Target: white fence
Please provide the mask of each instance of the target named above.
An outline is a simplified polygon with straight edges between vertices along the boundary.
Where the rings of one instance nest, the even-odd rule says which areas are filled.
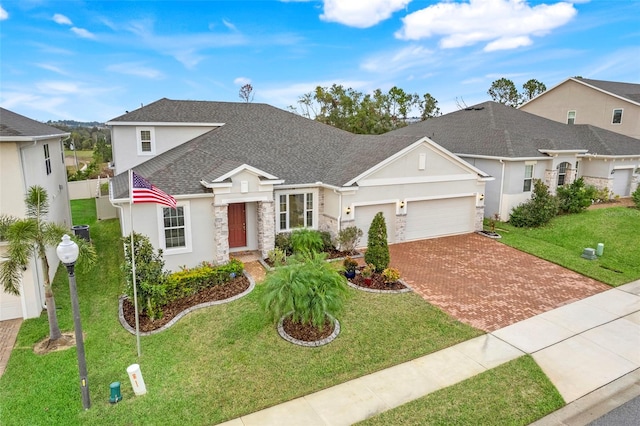
[[[108,178],[99,178],[88,180],[68,182],[68,190],[70,200],[85,199],[94,198],[96,203],[96,211],[98,220],[117,218],[117,209],[109,202],[108,191],[101,195],[100,186],[109,182]]]

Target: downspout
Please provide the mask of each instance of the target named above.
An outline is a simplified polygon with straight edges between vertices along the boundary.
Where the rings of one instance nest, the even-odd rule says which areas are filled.
[[[338,193],[339,197],[339,213],[337,218],[338,222],[338,234],[339,234],[342,228],[341,220],[342,216],[342,193],[337,191],[336,189],[333,189],[334,193]]]
[[[505,171],[505,163],[503,159],[499,160],[502,165],[501,177],[500,190],[499,202],[498,211],[499,215],[502,216],[503,194],[504,182],[505,175],[504,177]]]

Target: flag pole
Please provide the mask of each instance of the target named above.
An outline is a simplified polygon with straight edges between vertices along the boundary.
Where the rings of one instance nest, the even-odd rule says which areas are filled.
[[[136,271],[134,242],[133,213],[133,180],[132,169],[129,169],[129,181],[130,201],[129,205],[130,209],[130,223],[131,227],[130,234],[131,256],[132,262],[132,277],[134,300],[135,323],[136,329],[137,353],[139,358],[141,355],[140,335],[139,326],[139,318],[137,297]]]

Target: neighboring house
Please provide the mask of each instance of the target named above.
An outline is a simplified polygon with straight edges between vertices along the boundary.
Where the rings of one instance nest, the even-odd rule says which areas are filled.
[[[640,140],[640,84],[595,80],[580,78],[569,78],[520,106],[519,109],[533,114],[566,124],[588,124],[635,138]]]
[[[634,191],[640,180],[640,140],[589,125],[568,125],[550,120],[495,102],[487,102],[392,131],[386,135],[428,136],[431,140],[496,178],[486,185],[485,214],[488,218],[497,213],[504,220],[508,219],[512,208],[531,198],[532,179],[541,179],[553,194],[558,186],[571,183],[578,177],[583,177],[585,182],[600,188],[606,188],[615,195],[628,196]]]
[[[187,101],[162,99],[110,121],[117,175],[112,181],[112,202],[121,207],[122,236],[130,234],[132,215],[134,231],[147,235],[155,247],[163,250],[166,268],[173,270],[209,259],[219,264],[228,260],[230,252],[257,250],[264,256],[273,248],[276,234],[304,227],[327,231],[334,236],[344,227],[356,225],[366,233],[361,245],[366,245],[366,234],[375,213],[384,212],[390,243],[472,232],[482,228],[485,182],[492,178],[424,136],[382,135],[355,135],[265,104]],[[176,210],[155,204],[134,204],[130,212],[128,172],[130,167],[153,184],[176,198],[179,206]]]
[[[67,177],[62,140],[70,134],[2,108],[0,108],[0,215],[9,215],[20,218],[25,216],[26,207],[24,202],[25,194],[30,186],[39,185],[47,190],[50,205],[47,220],[65,226],[71,227],[70,207],[67,186]],[[39,316],[44,306],[43,272],[39,261],[34,259],[23,273],[20,296],[15,296],[5,293],[0,289],[0,320],[16,318],[31,318]],[[50,268],[51,279],[53,279],[59,261],[53,247],[47,251]],[[7,243],[0,241],[0,263],[6,252]]]

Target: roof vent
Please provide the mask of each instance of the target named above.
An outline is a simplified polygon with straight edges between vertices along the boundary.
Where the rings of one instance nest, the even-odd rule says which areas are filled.
[[[483,107],[475,107],[474,110],[482,110],[485,108]]]

